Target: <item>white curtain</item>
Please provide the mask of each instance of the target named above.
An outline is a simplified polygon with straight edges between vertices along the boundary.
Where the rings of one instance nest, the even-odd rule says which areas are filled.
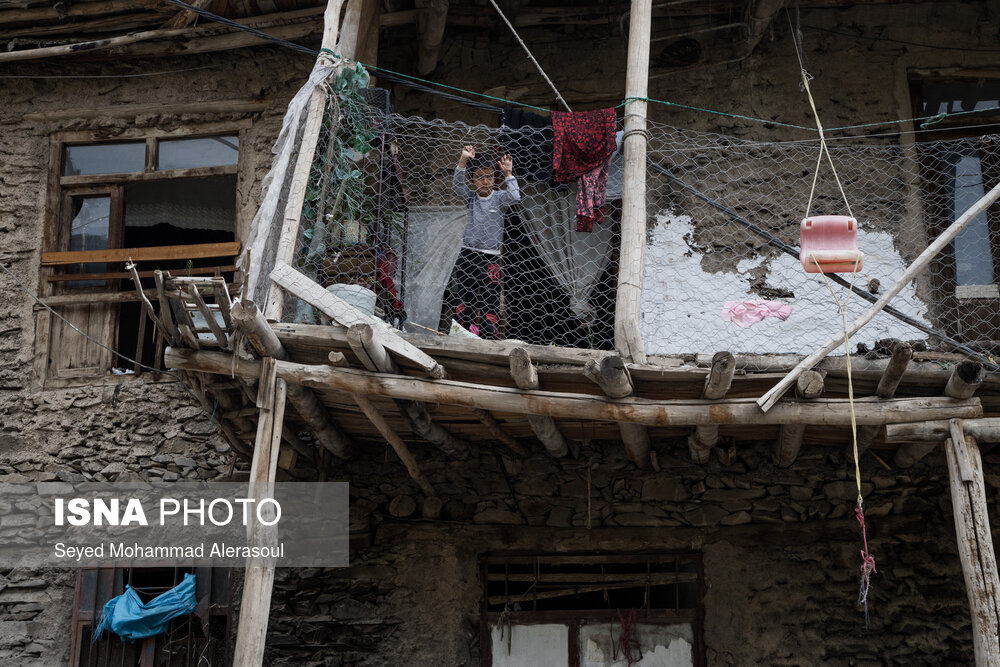
[[[593,232],[575,232],[576,210],[574,188],[557,191],[543,185],[527,184],[522,189],[522,217],[533,243],[547,268],[570,299],[570,309],[586,325],[594,316],[588,300],[609,258],[612,233],[610,221],[593,225]]]
[[[437,330],[440,320],[442,299],[450,276],[458,257],[463,233],[468,216],[467,207],[460,206],[433,206],[411,207],[408,212],[405,299],[405,307],[408,318],[404,328],[414,333],[427,333],[422,327]]]

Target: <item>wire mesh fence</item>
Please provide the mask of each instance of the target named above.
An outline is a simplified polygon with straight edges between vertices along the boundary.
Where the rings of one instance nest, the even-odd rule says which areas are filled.
[[[586,348],[612,349],[621,213],[622,156],[610,139],[597,193],[593,182],[556,181],[551,158],[560,143],[547,119],[507,113],[500,128],[406,117],[391,112],[385,91],[339,94],[333,87],[305,198],[295,267],[333,296],[402,329]],[[833,143],[830,148],[844,194],[824,161],[817,168],[818,142],[753,142],[650,123],[647,180],[647,231],[641,327],[647,354],[709,353],[724,349],[743,354],[809,353],[842,328],[839,301],[851,321],[896,280],[927,244],[1000,178],[1000,139],[993,136],[904,144],[874,140]],[[1000,321],[997,273],[1000,262],[1000,207],[993,207],[971,223],[958,239],[891,303],[894,310],[879,315],[854,338],[871,349],[886,339],[916,340],[931,345],[963,343],[986,355],[995,353]],[[842,277],[866,298],[803,268],[798,259],[799,224],[808,211],[812,215],[851,215],[858,220],[857,243],[865,258],[862,270]],[[298,321],[325,322],[329,315],[301,304],[293,310]]]

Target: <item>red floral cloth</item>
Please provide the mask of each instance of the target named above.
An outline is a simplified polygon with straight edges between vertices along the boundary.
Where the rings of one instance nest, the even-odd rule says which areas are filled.
[[[552,112],[553,138],[553,178],[558,182],[577,181],[577,210],[576,231],[590,232],[594,222],[603,222],[609,159],[616,149],[615,136],[615,112],[612,108],[585,112]]]

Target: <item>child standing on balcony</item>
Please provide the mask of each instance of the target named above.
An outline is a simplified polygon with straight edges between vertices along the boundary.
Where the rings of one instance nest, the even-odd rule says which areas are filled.
[[[463,236],[461,249],[451,278],[454,320],[478,336],[496,339],[501,338],[499,317],[501,296],[501,248],[503,237],[504,215],[509,207],[520,200],[519,186],[512,174],[513,162],[510,155],[504,155],[496,163],[486,158],[476,158],[475,146],[465,145],[453,174],[453,189],[468,207],[469,214]],[[494,190],[497,166],[504,177],[504,189]],[[472,188],[467,182],[467,167],[471,176]],[[475,317],[478,309],[481,319]]]

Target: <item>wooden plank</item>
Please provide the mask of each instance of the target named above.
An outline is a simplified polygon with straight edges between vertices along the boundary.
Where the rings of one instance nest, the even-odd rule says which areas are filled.
[[[213,311],[209,309],[207,305],[204,301],[197,286],[189,283],[186,292],[206,322],[206,325],[216,339],[220,349],[229,349],[227,332],[222,330],[215,318]]]
[[[239,255],[240,242],[231,242],[183,245],[79,251],[43,252],[41,258],[41,266],[49,266],[105,262],[147,261],[209,258]]]
[[[974,204],[932,242],[927,247],[907,268],[899,279],[880,296],[879,300],[847,327],[847,330],[833,335],[828,342],[801,362],[780,382],[757,401],[762,410],[767,411],[794,383],[798,374],[814,366],[817,362],[843,343],[845,336],[853,336],[859,329],[870,321],[919,273],[974,219],[1000,198],[1000,183],[996,183],[992,189]]]
[[[261,665],[264,652],[275,566],[275,558],[248,558],[237,631],[237,637],[233,665]],[[271,495],[276,476],[284,415],[285,381],[277,380],[273,389],[273,402],[261,410],[250,475],[248,497],[257,498]],[[277,526],[260,526],[255,523],[256,528],[249,536],[251,545],[266,545],[276,542]]]
[[[580,394],[521,390],[448,381],[370,373],[366,371],[336,368],[328,365],[310,365],[278,360],[278,376],[290,382],[313,388],[446,404],[519,414],[547,414],[557,418],[638,423],[653,426],[687,426],[713,423],[750,425],[796,423],[847,427],[851,422],[849,401],[845,399],[785,400],[770,413],[761,412],[753,399],[728,399],[724,401],[686,400],[656,401],[632,397],[616,399]],[[960,400],[948,398],[927,397],[884,400],[876,398],[855,399],[857,424],[902,423],[953,418],[974,418],[982,415],[982,407],[979,398]],[[258,377],[259,362],[236,358],[226,353],[167,348],[165,362],[172,367],[228,375],[232,372],[245,377]]]
[[[211,167],[198,167],[156,171],[152,172],[140,172],[72,175],[60,177],[60,186],[65,187],[70,187],[93,184],[110,184],[131,183],[149,181],[156,181],[225,175],[234,175],[238,173],[238,166],[234,164]],[[188,113],[198,113],[198,111],[193,111],[189,109]]]
[[[277,264],[270,275],[274,283],[318,309],[342,325],[367,324],[379,333],[383,345],[391,351],[421,368],[432,378],[445,378],[445,370],[437,361],[399,336],[385,322],[360,312],[355,307],[331,293],[287,264]]]
[[[981,460],[978,449],[970,438],[963,438],[958,442],[948,438],[945,445],[958,548],[970,607],[976,664],[982,666],[1000,665],[1000,641],[998,637],[1000,606],[998,595],[1000,584],[988,521]],[[961,459],[965,458],[972,469],[966,472],[974,479],[964,483]]]
[[[125,279],[132,277],[129,272],[107,272],[103,273],[81,274],[66,274],[50,275],[45,278],[49,282],[69,282],[85,280],[102,280]],[[192,276],[207,276],[236,271],[234,264],[210,267],[200,267],[189,269],[184,269],[185,273]],[[138,274],[140,278],[149,278],[153,276],[153,271],[142,271]],[[68,297],[74,295],[57,295],[61,297]],[[103,296],[99,294],[94,296]]]

